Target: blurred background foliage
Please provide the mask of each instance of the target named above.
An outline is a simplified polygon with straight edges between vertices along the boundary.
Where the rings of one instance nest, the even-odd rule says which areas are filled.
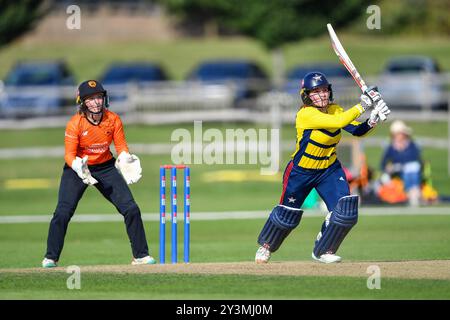
[[[238,0],[218,0],[214,1],[200,0],[159,0],[171,13],[176,15],[184,21],[194,21],[207,25],[217,25],[216,30],[223,30],[252,37],[259,40],[269,49],[277,48],[286,43],[300,40],[304,38],[316,36],[324,33],[326,23],[331,22],[334,26],[339,28],[348,24],[363,13],[365,8],[370,2],[366,0],[329,0],[321,1],[319,6],[318,1],[300,0],[288,0],[284,1],[274,0],[261,1],[257,0],[242,1]]]
[[[0,47],[12,41],[33,28],[38,21],[48,12],[48,4],[45,4],[43,0],[20,0],[16,1],[6,0],[0,0]]]
[[[450,35],[450,0],[399,0],[395,1],[385,0],[374,1],[364,0],[327,0],[323,1],[299,0],[268,0],[264,1],[254,0],[162,0],[147,1],[162,5],[170,15],[176,18],[187,34],[196,35],[195,30],[202,30],[200,36],[217,35],[245,35],[259,40],[268,48],[272,49],[286,43],[296,41],[325,33],[324,24],[331,22],[337,29],[345,27],[348,32],[358,34],[407,35],[429,36],[438,34],[445,35]],[[0,46],[7,44],[35,27],[41,18],[50,12],[51,6],[62,1],[28,0],[0,0]],[[367,6],[376,4],[381,8],[381,17],[382,29],[375,32],[366,28]],[[100,1],[105,4],[116,1]]]
[[[381,17],[382,29],[375,33],[386,35],[418,35],[423,36],[446,35],[450,35],[450,0],[397,0],[395,1],[385,0],[371,2],[380,6],[381,12]],[[364,22],[365,16],[359,18],[350,26],[349,31],[361,34],[374,34],[373,30],[367,29]]]
[[[325,23],[330,22],[338,28],[348,25],[347,31],[357,33],[368,33],[372,31],[366,28],[365,19],[367,19],[366,8],[370,5],[378,5],[381,10],[382,28],[378,33],[385,35],[391,35],[402,34],[427,36],[435,34],[450,35],[450,0],[401,0],[393,1],[389,0],[367,1],[350,0],[332,1],[289,0],[285,1],[275,0],[262,1],[254,0],[241,1],[237,0],[157,0],[171,13],[183,20],[206,25],[217,24],[217,30],[233,31],[255,37],[263,41],[269,47],[274,47],[284,42],[293,41],[323,33]]]

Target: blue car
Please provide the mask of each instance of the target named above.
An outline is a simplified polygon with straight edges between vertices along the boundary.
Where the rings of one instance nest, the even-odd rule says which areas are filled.
[[[110,109],[119,113],[126,110],[127,106],[128,93],[129,85],[147,86],[153,83],[159,83],[170,80],[167,73],[161,65],[148,62],[116,62],[109,65],[99,80],[104,86],[108,93],[110,101]]]
[[[270,80],[267,75],[257,63],[249,60],[242,60],[226,59],[224,60],[212,60],[203,62],[194,68],[186,79],[189,81],[198,81],[207,84],[220,84],[232,86],[235,91],[235,105],[238,106],[247,99],[257,98],[262,93],[270,90],[271,86]]]
[[[135,82],[139,83],[157,81],[164,81],[168,80],[167,74],[163,68],[159,65],[151,63],[144,63],[115,63],[109,66],[100,79],[101,83],[105,85],[109,85],[126,84],[131,82]]]
[[[15,64],[5,79],[3,89],[0,94],[0,115],[4,117],[20,117],[37,116],[53,114],[61,114],[65,106],[73,105],[73,87],[75,83],[73,76],[65,63],[61,61],[28,61]],[[70,87],[70,96],[67,94]]]

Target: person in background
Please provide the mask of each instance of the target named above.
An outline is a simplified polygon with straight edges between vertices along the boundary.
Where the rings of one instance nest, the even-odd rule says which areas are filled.
[[[404,188],[408,201],[411,206],[418,206],[421,201],[421,186],[422,176],[421,178],[422,167],[421,150],[413,140],[412,137],[412,129],[409,127],[401,120],[395,120],[390,127],[391,142],[384,152],[381,163],[381,169],[383,172],[382,181],[390,180],[393,177],[398,177],[402,180]]]

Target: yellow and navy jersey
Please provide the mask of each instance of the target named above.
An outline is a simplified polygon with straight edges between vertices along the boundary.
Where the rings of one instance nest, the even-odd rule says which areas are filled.
[[[329,168],[337,160],[336,148],[341,138],[341,128],[355,136],[362,136],[368,133],[372,129],[366,121],[362,123],[355,121],[363,112],[362,107],[358,104],[346,111],[337,104],[328,105],[327,114],[314,107],[308,106],[301,107],[296,116],[296,126],[297,134],[296,149],[292,156],[295,165],[299,166],[300,168],[317,170]]]

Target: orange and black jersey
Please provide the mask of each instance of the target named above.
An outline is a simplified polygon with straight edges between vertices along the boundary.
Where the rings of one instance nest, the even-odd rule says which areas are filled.
[[[115,148],[118,155],[123,151],[128,152],[128,148],[125,137],[122,123],[120,117],[115,113],[105,109],[102,120],[99,125],[94,125],[88,121],[84,114],[77,114],[72,117],[67,124],[65,134],[65,161],[70,167],[76,156],[82,158],[87,155],[88,157],[88,165],[101,164],[113,158],[110,149],[111,142],[114,142]]]
[[[331,166],[337,160],[336,148],[341,138],[341,128],[356,136],[362,136],[369,132],[372,128],[368,125],[367,121],[361,123],[354,120],[361,115],[363,111],[362,107],[358,104],[346,111],[337,104],[330,104],[327,109],[327,113],[322,112],[314,107],[308,106],[304,106],[297,112],[296,123],[297,135],[296,150],[292,155],[295,165],[301,168],[308,169],[325,169]]]

